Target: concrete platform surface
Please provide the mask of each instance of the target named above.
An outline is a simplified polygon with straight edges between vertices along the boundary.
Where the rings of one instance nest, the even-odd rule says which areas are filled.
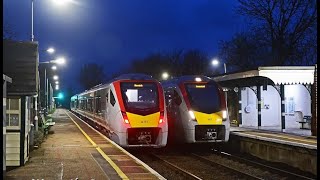
[[[6,172],[6,179],[11,180],[21,179],[57,180],[64,179],[73,180],[77,179],[82,180],[84,179],[89,180],[93,179],[97,180],[112,179],[123,179],[116,171],[88,140],[69,117],[64,109],[57,109],[52,116],[56,124],[52,126],[47,137],[38,149],[33,150],[30,154],[30,157],[27,163],[23,166],[22,166]],[[117,160],[124,157],[113,156],[111,159]],[[155,179],[155,177],[146,177],[146,179]],[[102,146],[101,149],[106,148]]]
[[[239,127],[230,127],[230,132],[231,134],[250,138],[262,140],[276,143],[283,144],[300,147],[304,148],[317,150],[317,139],[315,136],[297,135],[299,134],[287,133],[277,132],[275,131],[263,129],[258,129]]]

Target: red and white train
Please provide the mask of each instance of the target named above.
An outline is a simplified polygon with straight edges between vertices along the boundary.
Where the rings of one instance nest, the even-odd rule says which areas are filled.
[[[91,89],[76,95],[71,98],[71,111],[85,118],[92,125],[96,127],[105,134],[112,140],[123,147],[163,147],[167,145],[168,128],[168,124],[165,105],[164,92],[160,83],[156,80],[149,76],[141,74],[125,74],[127,75],[122,75],[106,84],[96,86]]]
[[[165,91],[169,125],[169,136],[170,142],[179,143],[202,143],[223,142],[229,141],[230,125],[225,96],[221,87],[213,80],[205,76],[183,76],[161,83]]]

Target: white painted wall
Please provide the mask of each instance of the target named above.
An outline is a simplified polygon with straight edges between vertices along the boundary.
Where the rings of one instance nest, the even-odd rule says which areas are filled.
[[[285,85],[284,92],[285,90],[285,99],[286,101],[285,106],[287,110],[289,105],[293,108],[288,108],[294,111],[301,111],[304,117],[306,115],[311,116],[311,97],[309,92],[306,88],[305,86],[298,84],[295,85]],[[296,122],[296,115],[295,117],[293,113],[286,113],[285,120],[285,127],[288,128],[299,128],[300,124]],[[292,98],[291,100],[289,99]]]
[[[261,126],[264,126],[281,127],[281,98],[277,90],[272,86],[268,85],[267,87],[267,91],[263,91],[263,87],[261,87]]]
[[[253,90],[247,87],[246,86],[245,90],[241,90],[241,94],[242,108],[241,107],[242,113],[242,126],[253,126],[257,127],[258,125],[258,118],[257,113],[258,115],[257,104],[257,100],[256,95]],[[246,107],[249,107],[250,111],[251,112],[246,112]]]

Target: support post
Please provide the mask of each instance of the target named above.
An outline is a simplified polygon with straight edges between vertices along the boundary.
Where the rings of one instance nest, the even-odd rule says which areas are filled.
[[[262,128],[261,127],[261,87],[259,84],[257,87],[257,91],[258,105],[258,129]]]
[[[281,105],[281,131],[284,132],[285,132],[285,97],[284,86],[282,83],[280,86]]]
[[[242,98],[241,100],[242,96],[241,98],[242,92],[242,91],[240,87],[238,88],[239,90],[238,91],[239,109],[238,107],[239,113],[238,122],[238,126],[241,127],[242,125]]]

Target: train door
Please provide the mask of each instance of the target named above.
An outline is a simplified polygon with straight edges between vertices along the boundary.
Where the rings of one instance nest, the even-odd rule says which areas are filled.
[[[109,128],[110,114],[110,105],[109,101],[110,97],[109,98],[110,94],[109,91],[111,90],[107,89],[106,90],[106,94],[105,107],[106,111],[105,109],[105,118],[106,124]]]
[[[111,126],[113,131],[117,131],[117,132],[120,130],[115,128],[120,127],[118,124],[120,122],[117,122],[116,117],[116,116],[118,112],[116,106],[117,108],[116,103],[116,98],[115,98],[116,96],[114,92],[110,89],[109,91],[109,95],[108,112],[108,119],[109,117],[108,121],[110,126]]]

